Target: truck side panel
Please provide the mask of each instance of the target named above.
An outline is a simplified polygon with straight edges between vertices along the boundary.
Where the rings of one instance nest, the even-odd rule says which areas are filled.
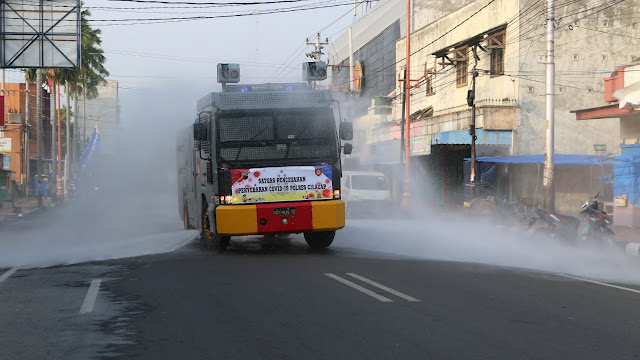
[[[194,143],[192,133],[192,127],[190,126],[178,132],[176,148],[177,152],[178,192],[178,204],[180,216],[184,221],[185,217],[184,211],[187,210],[187,221],[191,228],[198,228],[199,214],[196,201],[196,188],[195,184],[196,178],[194,162]]]

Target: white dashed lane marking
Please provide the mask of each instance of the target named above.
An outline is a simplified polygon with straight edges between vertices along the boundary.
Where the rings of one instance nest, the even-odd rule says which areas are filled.
[[[331,273],[325,273],[325,275],[346,285],[352,288],[370,296],[380,301],[385,302],[392,302],[392,300],[376,293],[363,287],[343,278]]]
[[[377,288],[399,297],[405,300],[412,302],[419,302],[420,300],[386,286],[369,279],[357,274],[353,273],[347,273],[347,275],[359,280],[369,285]],[[375,298],[380,301],[385,302],[394,302],[390,299],[366,288],[343,278],[334,274],[329,273],[325,273],[325,275],[346,285],[352,287],[352,288],[368,295]]]
[[[11,276],[12,274],[18,270],[18,267],[13,267],[0,276],[0,283],[1,283]]]
[[[399,297],[412,302],[417,302],[421,300],[419,300],[410,296],[388,287],[373,281],[354,273],[347,273],[347,275],[351,276],[364,282],[383,290],[388,292]]]
[[[609,287],[636,293],[640,294],[640,290],[620,286],[606,283],[588,279],[573,276],[562,274],[557,274],[555,275],[559,276],[576,280],[596,284],[603,286]]]
[[[92,281],[80,310],[80,314],[88,313],[93,311],[93,309],[98,293],[100,285],[102,280],[100,279],[94,279]]]

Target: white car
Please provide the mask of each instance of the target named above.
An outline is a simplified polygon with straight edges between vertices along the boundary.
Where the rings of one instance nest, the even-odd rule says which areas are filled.
[[[389,212],[391,205],[391,193],[386,176],[382,172],[359,171],[343,171],[342,176],[342,198],[345,203],[345,207],[347,216],[367,213],[369,214],[382,215]]]

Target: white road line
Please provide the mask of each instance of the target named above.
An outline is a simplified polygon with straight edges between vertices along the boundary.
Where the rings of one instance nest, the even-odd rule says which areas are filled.
[[[640,290],[629,288],[611,284],[606,283],[588,279],[576,277],[568,275],[562,274],[555,274],[558,276],[569,278],[576,280],[593,283],[596,284],[600,285],[614,288],[631,292],[638,293],[640,294]]]
[[[376,293],[363,287],[352,282],[342,278],[334,274],[330,273],[325,273],[325,275],[338,281],[357,290],[377,299],[378,300],[384,302],[392,302],[392,300]]]
[[[18,267],[13,267],[0,276],[0,283],[2,282],[11,276],[14,272],[18,270]]]
[[[357,274],[353,273],[348,273],[346,274],[362,281],[395,295],[404,299],[412,302],[416,302],[420,301],[420,300],[390,288],[378,283],[363,277]]]
[[[92,312],[97,296],[102,279],[94,279],[91,283],[83,303],[80,310],[81,314],[85,313]]]

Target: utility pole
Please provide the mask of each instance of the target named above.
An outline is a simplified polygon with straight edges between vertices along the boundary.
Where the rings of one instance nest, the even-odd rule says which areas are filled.
[[[37,140],[37,151],[38,155],[37,160],[37,176],[38,178],[36,184],[38,188],[37,200],[38,206],[43,206],[43,201],[42,197],[43,187],[42,175],[43,171],[42,164],[42,149],[43,151],[42,134],[43,130],[42,123],[42,69],[38,68],[36,71],[36,102]]]
[[[78,90],[76,85],[74,92],[74,125],[73,148],[74,153],[73,156],[73,167],[72,171],[74,172],[74,180],[77,175],[78,167],[78,163],[80,152],[80,132],[79,115],[79,111]]]
[[[52,178],[47,184],[52,185],[52,190],[49,195],[53,199],[57,199],[57,187],[58,181],[57,160],[58,156],[57,147],[57,128],[58,130],[56,119],[57,121],[56,108],[56,87],[55,80],[51,80],[51,90],[50,94],[51,96],[50,119],[52,127],[51,138],[51,150],[52,158],[51,156]]]
[[[410,171],[409,167],[410,157],[410,96],[411,85],[410,80],[411,76],[410,57],[411,53],[410,49],[411,41],[410,43],[411,23],[411,0],[406,0],[406,40],[405,44],[406,50],[406,69],[404,86],[405,98],[405,152],[404,156],[405,164],[405,168],[402,205],[405,209],[408,207],[409,197],[409,181]]]
[[[351,94],[354,90],[354,63],[353,54],[352,33],[352,29],[351,25],[348,29],[349,42],[348,47],[349,45],[349,90]],[[355,9],[354,7],[354,11],[355,13]]]
[[[328,38],[323,42],[320,41],[320,33],[317,33],[317,36],[315,42],[309,42],[309,40],[307,37],[306,41],[307,45],[313,45],[316,49],[312,52],[305,55],[317,61],[321,61],[321,56],[325,54],[321,51],[324,49],[323,45],[328,45]],[[314,81],[308,81],[310,87],[313,83],[314,88],[316,88],[315,84],[317,83]]]
[[[544,207],[549,210],[555,211],[554,174],[554,125],[555,121],[554,117],[555,103],[554,95],[555,87],[554,39],[554,27],[555,23],[554,12],[555,0],[547,0],[547,35],[546,58],[546,118],[545,122],[546,138],[545,166],[543,176],[544,200]]]
[[[401,129],[401,135],[400,164],[402,164],[404,160],[405,152],[405,120],[406,122],[405,113],[406,103],[407,99],[406,92],[406,87],[403,86],[402,99],[402,106]],[[404,72],[404,78],[406,82],[407,76],[407,71],[405,67]]]
[[[476,111],[475,100],[476,78],[478,75],[475,64],[472,73],[472,89],[468,91],[467,102],[471,109],[471,123],[469,129],[469,133],[471,137],[471,153],[470,176],[470,197],[472,201],[475,197],[475,193],[476,161],[476,142],[477,138],[476,131]]]
[[[321,55],[325,55],[322,51],[324,48],[324,46],[328,45],[328,38],[323,42],[320,41],[320,33],[317,33],[317,36],[315,42],[309,42],[309,40],[307,37],[306,41],[307,45],[313,45],[316,49],[312,52],[305,55],[317,61],[321,61]]]
[[[70,177],[70,163],[72,160],[72,153],[71,149],[72,145],[70,131],[71,133],[70,120],[70,95],[69,84],[65,83],[66,101],[66,148],[64,170],[64,174],[63,190],[64,196],[66,199],[68,184]]]
[[[471,137],[471,153],[470,176],[470,200],[474,200],[475,196],[476,172],[476,142],[477,138],[476,131],[476,107],[475,103],[476,85],[476,79],[478,76],[477,66],[478,58],[475,47],[473,48],[474,60],[474,66],[472,70],[472,89],[468,91],[467,99],[467,103],[471,108],[471,123],[469,129],[469,133]]]
[[[25,120],[24,124],[25,128],[25,160],[26,166],[25,171],[26,175],[25,184],[25,193],[28,197],[30,186],[29,187],[30,172],[30,126],[29,122],[31,113],[30,108],[30,93],[29,89],[30,81],[25,81],[26,90],[25,109]]]
[[[56,183],[57,191],[56,195],[58,199],[63,197],[62,176],[62,166],[61,168],[62,161],[61,138],[61,117],[60,110],[61,112],[60,91],[59,82],[56,82],[56,86],[57,98],[56,96],[57,104],[57,124],[56,122],[57,130],[57,152],[58,156],[57,161],[57,172]]]
[[[87,141],[86,140],[87,135],[86,130],[86,86],[87,85],[83,84],[83,98],[82,102],[83,106],[83,114],[82,119],[83,117],[82,133],[83,131],[82,144],[80,149],[80,153],[81,153],[86,145]]]

